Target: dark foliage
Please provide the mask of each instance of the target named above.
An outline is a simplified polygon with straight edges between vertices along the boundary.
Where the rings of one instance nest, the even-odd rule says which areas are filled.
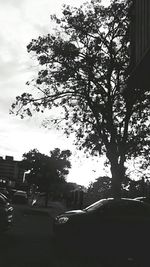
[[[29,85],[34,86],[35,94],[24,93],[16,98],[16,102],[12,106],[12,111],[16,108],[18,113],[23,117],[27,114],[31,116],[34,111],[43,111],[47,108],[50,109],[54,107],[62,110],[60,118],[57,117],[48,123],[53,123],[59,127],[64,127],[64,132],[68,135],[73,132],[76,134],[76,143],[80,149],[86,149],[88,153],[97,154],[104,154],[105,153],[111,166],[112,178],[112,185],[114,196],[120,196],[121,190],[121,185],[125,172],[124,164],[126,160],[139,155],[143,156],[148,153],[149,139],[150,130],[148,121],[150,113],[149,102],[149,98],[150,92],[145,92],[136,88],[134,92],[126,94],[121,94],[126,88],[129,75],[130,55],[130,1],[111,1],[111,5],[107,7],[102,6],[100,0],[88,2],[79,8],[74,8],[64,5],[63,16],[60,20],[55,15],[50,18],[55,22],[58,28],[55,33],[40,37],[31,41],[27,47],[28,52],[35,55],[39,64],[39,71],[35,80],[27,83]],[[61,124],[62,119],[66,124]]]
[[[41,153],[36,149],[31,150],[27,153],[23,154],[23,159],[21,163],[21,165],[26,171],[30,171],[26,177],[29,184],[34,184],[40,187],[38,189],[48,192],[55,190],[57,186],[57,188],[61,187],[61,184],[65,182],[66,177],[69,172],[69,168],[71,167],[71,162],[70,164],[69,157],[71,156],[71,152],[68,150],[59,151],[61,150],[57,148],[50,152],[50,156]]]

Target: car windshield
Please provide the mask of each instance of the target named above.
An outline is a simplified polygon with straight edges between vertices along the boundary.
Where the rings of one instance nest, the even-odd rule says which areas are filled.
[[[88,211],[94,211],[101,207],[107,202],[109,201],[107,199],[103,199],[101,200],[100,200],[85,208],[84,211],[90,212]]]

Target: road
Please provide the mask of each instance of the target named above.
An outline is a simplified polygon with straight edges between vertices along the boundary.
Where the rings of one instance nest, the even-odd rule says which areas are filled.
[[[31,209],[30,207],[20,206],[15,206],[15,213],[14,224],[11,229],[0,236],[0,266],[3,267],[85,267],[89,266],[93,267],[93,264],[89,263],[84,259],[71,258],[66,251],[66,256],[63,256],[61,252],[55,249],[54,250],[52,235],[52,217],[46,212],[41,210]],[[97,266],[101,267],[99,264]]]
[[[52,249],[52,218],[46,213],[40,213],[36,212],[36,213],[29,212],[28,208],[23,208],[19,207],[19,208],[16,207],[15,211],[15,215],[14,224],[12,228],[1,236],[0,237],[0,266],[3,267],[7,266],[12,267],[42,267],[53,266],[50,264],[53,261],[51,253]]]
[[[32,209],[26,206],[15,206],[15,213],[14,224],[11,229],[0,236],[0,266],[3,267],[119,267],[130,266],[147,267],[147,265],[135,264],[132,262],[120,263],[115,264],[109,261],[109,265],[100,263],[100,257],[98,260],[96,259],[84,257],[77,258],[77,256],[71,257],[66,250],[65,255],[60,251],[55,249],[53,245],[53,239],[52,224],[53,220],[49,213],[44,209]]]

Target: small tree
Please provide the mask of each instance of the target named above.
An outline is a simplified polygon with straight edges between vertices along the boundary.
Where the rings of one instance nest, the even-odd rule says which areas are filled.
[[[31,184],[35,184],[39,186],[40,190],[45,191],[46,195],[45,202],[46,207],[47,205],[49,192],[52,191],[59,190],[61,189],[61,184],[65,182],[66,177],[69,172],[69,169],[71,166],[69,159],[70,155],[71,157],[71,152],[68,150],[59,151],[61,150],[57,148],[50,152],[50,156],[45,155],[41,153],[36,149],[31,150],[27,153],[23,154],[23,159],[21,163],[25,170],[29,171],[29,173],[27,177],[29,183]]]
[[[111,1],[110,6],[106,7],[102,6],[99,0],[95,0],[85,4],[79,8],[72,8],[64,5],[63,16],[60,20],[55,15],[50,18],[58,27],[54,34],[49,34],[32,41],[27,47],[29,53],[33,53],[36,57],[39,64],[39,71],[37,77],[34,81],[26,83],[29,85],[33,85],[35,89],[35,94],[24,93],[16,98],[16,102],[12,106],[13,109],[19,106],[16,114],[20,113],[22,117],[26,114],[32,115],[31,105],[34,111],[42,111],[46,108],[50,109],[53,107],[63,109],[63,116],[54,118],[53,122],[59,127],[61,119],[65,120],[64,132],[68,135],[73,132],[76,134],[76,143],[80,149],[84,147],[90,154],[98,153],[101,155],[106,154],[109,164],[110,162],[112,177],[112,188],[114,197],[121,197],[121,184],[124,178],[125,171],[124,164],[126,160],[132,156],[136,157],[140,154],[144,155],[148,145],[148,136],[150,131],[147,123],[150,111],[148,97],[149,93],[136,89],[133,95],[128,94],[126,96],[121,93],[127,86],[129,64],[130,60],[129,50],[130,46],[129,37],[129,15],[130,1],[116,0]]]
[[[111,178],[106,176],[102,177],[97,178],[95,182],[91,183],[89,187],[88,188],[88,195],[93,195],[95,197],[95,201],[100,199],[110,197],[111,195]]]

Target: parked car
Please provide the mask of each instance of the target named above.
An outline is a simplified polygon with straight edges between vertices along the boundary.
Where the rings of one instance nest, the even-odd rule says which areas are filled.
[[[145,203],[150,204],[150,197],[137,197],[133,199],[140,201],[141,201]]]
[[[14,194],[17,190],[13,188],[9,188],[8,190],[9,194],[9,198],[11,201]]]
[[[9,201],[7,197],[1,193],[0,194],[0,232],[7,230],[12,224],[13,220],[13,208]]]
[[[57,216],[55,217],[53,226],[55,245],[67,249],[71,249],[77,252],[79,250],[84,252],[87,256],[94,252],[96,255],[100,255],[106,258],[111,255],[118,257],[126,256],[129,257],[135,256],[137,257],[143,255],[146,251],[144,247],[145,242],[150,240],[150,206],[137,200],[129,199],[123,199],[117,200],[109,198],[100,200],[94,203],[88,207],[82,210],[71,210]]]
[[[26,192],[21,190],[17,190],[13,195],[12,199],[12,203],[15,204],[28,204],[28,196]]]
[[[1,193],[7,197],[9,198],[9,193],[7,189],[8,188],[2,187],[0,187],[0,193]]]

